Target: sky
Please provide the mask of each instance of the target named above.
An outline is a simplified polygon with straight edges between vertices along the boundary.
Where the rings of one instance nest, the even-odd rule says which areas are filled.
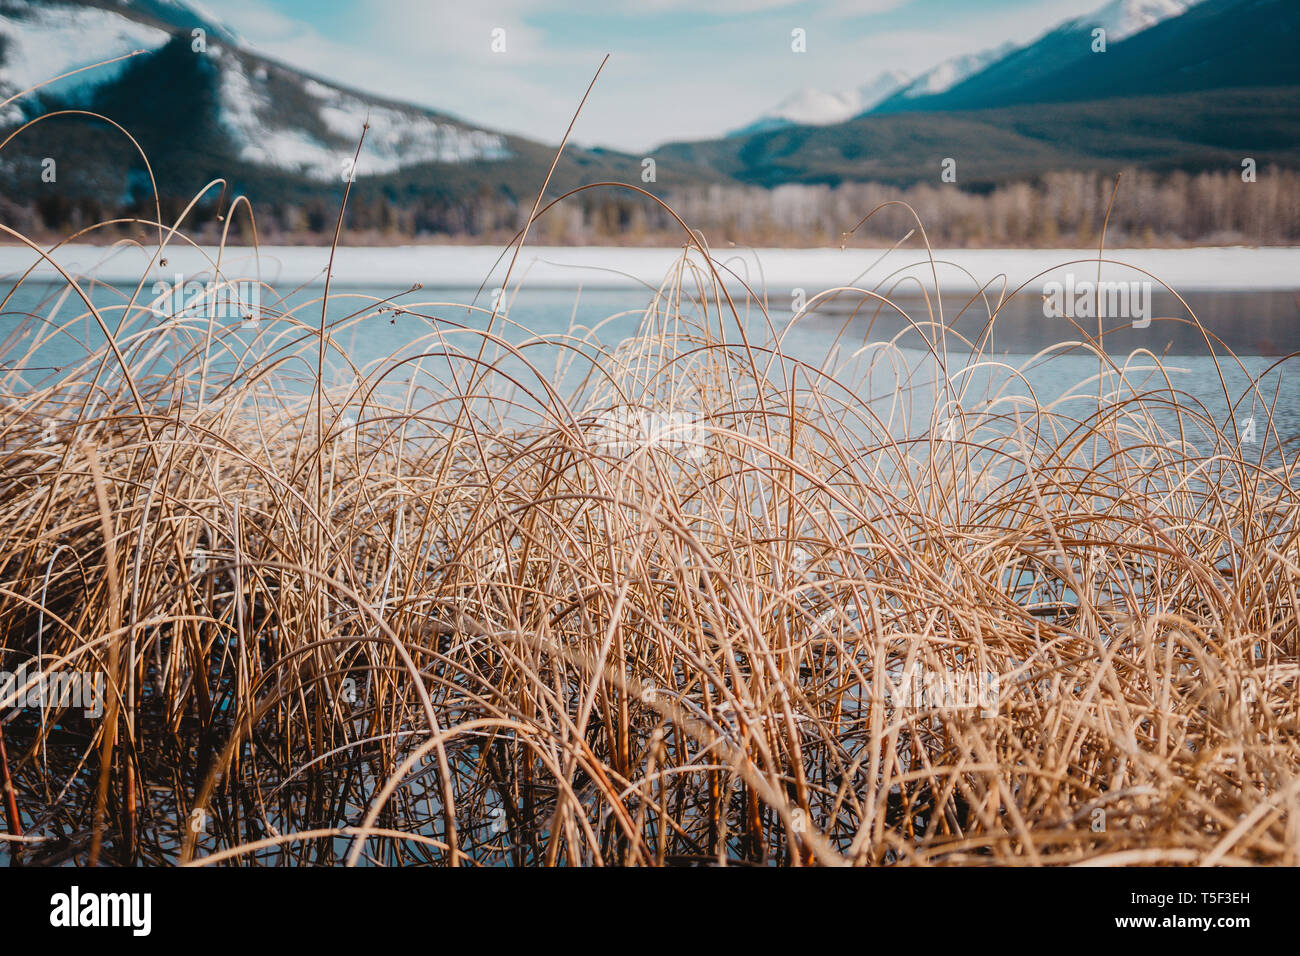
[[[917,74],[951,56],[979,51],[1009,40],[1025,43],[1063,20],[1095,10],[1104,0],[607,0],[207,0],[202,6],[238,32],[255,51],[349,86],[450,113],[473,124],[554,144],[560,140],[605,54],[611,55],[574,129],[573,142],[639,152],[666,141],[715,137],[743,126],[803,86],[835,91],[858,87],[886,68]],[[794,29],[805,31],[806,53],[791,50]]]

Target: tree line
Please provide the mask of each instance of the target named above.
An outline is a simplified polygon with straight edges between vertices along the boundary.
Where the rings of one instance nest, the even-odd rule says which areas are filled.
[[[1263,167],[1250,182],[1236,172],[1164,173],[1130,169],[1117,177],[1094,172],[1054,172],[1035,179],[976,190],[933,184],[895,187],[871,183],[762,187],[719,185],[664,191],[663,200],[692,227],[703,231],[711,242],[774,246],[836,245],[865,216],[876,211],[856,233],[856,243],[893,243],[921,225],[933,246],[1084,247],[1097,243],[1104,223],[1110,245],[1247,244],[1292,244],[1300,242],[1300,171]],[[401,197],[361,180],[350,198],[344,229],[349,242],[458,241],[496,242],[508,240],[524,223],[532,204],[529,197],[481,189],[458,195]],[[549,244],[674,244],[682,241],[681,229],[667,210],[630,190],[588,190],[551,209],[531,230],[534,241]],[[154,217],[152,198],[115,205],[96,198],[38,189],[21,196],[0,196],[0,220],[29,236],[51,238],[112,218]],[[332,236],[339,198],[328,194],[254,204],[258,237],[261,242],[319,243]],[[225,225],[214,197],[191,212],[185,230],[200,240],[215,240]],[[239,214],[229,226],[234,242],[252,238],[246,215]],[[164,222],[178,217],[187,200],[168,196],[163,203]],[[141,233],[139,226],[122,226],[98,233],[102,239]]]

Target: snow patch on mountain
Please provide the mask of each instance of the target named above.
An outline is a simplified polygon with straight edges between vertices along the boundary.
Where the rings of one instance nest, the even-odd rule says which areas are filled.
[[[155,0],[161,12],[170,9],[182,17],[195,17],[218,31],[226,41],[244,45],[243,37],[207,7],[196,0]],[[130,0],[118,0],[120,4]],[[164,14],[163,19],[171,19]]]
[[[356,164],[356,175],[381,175],[424,162],[459,163],[509,158],[504,136],[439,120],[417,110],[376,104],[351,93],[310,78],[302,80],[302,90],[318,104],[317,113],[329,136],[323,136],[302,125],[288,125],[270,120],[276,114],[265,68],[254,68],[251,77],[241,57],[224,56],[221,74],[222,123],[234,139],[241,159],[290,171],[319,181],[345,177],[365,123],[370,122],[364,145]]]
[[[459,163],[510,158],[504,136],[482,130],[465,128],[411,111],[368,105],[363,101],[340,90],[330,90],[322,99],[321,116],[332,132],[346,138],[357,138],[364,123],[368,121],[370,126],[361,155],[360,171],[364,173],[390,172],[403,166],[423,162]]]
[[[370,126],[355,174],[379,175],[424,162],[462,163],[507,158],[510,154],[503,135],[448,122],[416,107],[403,107],[375,102],[250,55],[240,48],[236,34],[189,0],[117,0],[117,10],[90,4],[0,0],[0,101],[61,74],[137,50],[156,51],[172,38],[157,22],[185,33],[196,23],[207,29],[206,52],[220,67],[220,120],[243,160],[299,173],[320,181],[342,177],[368,119]],[[275,103],[271,90],[272,71],[279,83],[297,84],[315,106],[314,115],[294,115]],[[114,80],[129,60],[73,77],[45,89],[65,94]],[[0,109],[0,125],[12,125],[24,119],[18,102]]]
[[[942,93],[1007,56],[1019,47],[1014,42],[1007,42],[994,48],[976,53],[957,56],[944,61],[919,76],[902,91],[902,97],[911,98]]]
[[[156,49],[167,42],[169,35],[164,31],[99,7],[36,3],[25,0],[8,0],[0,8],[0,45],[4,58],[0,65],[0,101],[31,87],[65,73],[141,49]],[[125,67],[126,60],[60,81],[56,88],[62,92],[112,79]],[[0,116],[0,122],[11,123],[22,117],[16,104],[10,104]]]
[[[801,89],[747,126],[729,135],[743,135],[793,125],[830,125],[842,122],[869,110],[902,88],[911,78],[900,70],[883,71],[867,83],[855,89],[837,92],[828,92],[813,88]]]
[[[1070,27],[1081,30],[1105,29],[1108,42],[1117,42],[1137,34],[1163,21],[1182,14],[1202,0],[1113,0],[1107,4],[1089,14],[1072,21]]]

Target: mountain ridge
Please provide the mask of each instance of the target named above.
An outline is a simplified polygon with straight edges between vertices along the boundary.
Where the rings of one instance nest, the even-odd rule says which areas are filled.
[[[556,147],[476,124],[439,110],[367,93],[271,59],[239,43],[238,35],[180,0],[45,0],[0,0],[0,100],[57,74],[139,49],[142,53],[21,97],[0,113],[0,127],[10,127],[61,110],[87,110],[112,118],[139,142],[150,163],[120,131],[82,115],[40,120],[0,153],[0,168],[23,193],[22,182],[41,183],[32,200],[65,210],[89,202],[100,208],[151,208],[154,186],[167,201],[183,203],[216,179],[261,205],[283,209],[289,219],[301,218],[292,207],[339,201],[345,182],[353,180],[351,207],[383,210],[402,202],[433,228],[507,228],[530,203],[555,163],[550,194],[599,181],[640,182],[642,157],[569,144],[556,162]],[[724,181],[713,171],[679,163],[643,187],[649,190]],[[46,157],[58,160],[58,181],[41,181],[41,164]],[[368,123],[358,161],[351,162]]]
[[[846,120],[869,110],[913,81],[911,76],[899,70],[884,70],[855,89],[829,93],[815,88],[803,88],[787,98],[749,124],[725,134],[730,137],[746,135],[794,125],[829,125]]]
[[[877,181],[897,186],[938,181],[941,161],[954,159],[960,184],[970,189],[1061,169],[1113,170],[1132,164],[1168,171],[1222,169],[1248,158],[1295,167],[1300,162],[1300,65],[1293,53],[1300,45],[1300,4],[1283,0],[1172,0],[1157,7],[1168,15],[1107,46],[1105,53],[1083,53],[1081,62],[1050,64],[1051,52],[1065,42],[1089,50],[1092,15],[1072,19],[941,94],[905,100],[897,95],[867,113],[838,125],[785,127],[727,139],[669,143],[660,148],[669,157],[711,166],[744,183],[772,187],[788,182],[832,185],[848,181]],[[1130,6],[1111,4],[1099,9],[1140,17],[1158,9],[1127,0]],[[1029,61],[1051,66],[1035,70]]]
[[[150,166],[118,130],[83,117],[61,117],[35,123],[0,154],[0,168],[17,191],[0,206],[48,209],[47,222],[89,220],[112,211],[152,216],[155,182],[166,208],[179,212],[190,198],[217,179],[259,205],[282,232],[319,233],[352,177],[349,217],[370,229],[505,235],[518,228],[555,159],[555,148],[425,107],[374,96],[273,60],[240,45],[227,28],[212,26],[204,52],[195,52],[187,23],[207,22],[180,0],[126,0],[134,17],[113,37],[120,50],[141,39],[162,44],[125,61],[94,82],[44,89],[13,104],[6,125],[62,109],[86,109],[112,117],[140,141]],[[663,144],[650,151],[657,176],[642,180],[643,158],[601,148],[566,147],[555,166],[549,197],[595,182],[629,182],[667,200],[676,189],[710,186],[832,186],[855,182],[903,187],[940,183],[941,164],[952,159],[957,189],[977,192],[1059,171],[1111,172],[1129,167],[1164,173],[1239,169],[1243,159],[1300,169],[1300,66],[1277,53],[1300,38],[1300,9],[1282,0],[1204,0],[1109,45],[1106,54],[1029,77],[1035,101],[995,84],[1028,48],[1020,48],[940,94],[913,97],[909,109],[875,109],[842,121],[816,125],[785,123],[717,139]],[[0,0],[0,76],[0,83],[17,84],[41,64],[24,52],[21,28],[52,10],[67,19],[79,10],[100,24],[119,6],[107,0]],[[635,229],[649,203],[623,189],[581,195],[588,224],[598,219],[604,236]],[[1121,0],[1101,9],[1120,17],[1151,17],[1187,0]],[[43,65],[75,66],[89,47],[74,36]],[[1070,20],[1073,41],[1089,38],[1089,17]],[[43,159],[58,158],[59,181],[41,181]],[[349,166],[366,121],[370,123],[359,165]],[[981,89],[998,105],[980,105]]]

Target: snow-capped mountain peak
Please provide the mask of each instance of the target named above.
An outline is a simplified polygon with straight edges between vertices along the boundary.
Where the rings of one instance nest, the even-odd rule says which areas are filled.
[[[857,89],[858,98],[856,105],[856,110],[863,113],[896,92],[911,80],[910,75],[900,70],[888,70],[880,73],[870,81]]]
[[[898,70],[887,70],[878,74],[866,83],[854,89],[835,92],[829,92],[813,88],[803,88],[779,103],[752,123],[730,135],[743,135],[793,125],[830,125],[844,121],[869,110],[902,88],[909,80],[908,75]]]
[[[1090,30],[1100,28],[1105,29],[1108,42],[1117,42],[1141,32],[1163,21],[1182,14],[1202,0],[1112,0],[1104,6],[1072,22],[1073,28]]]
[[[111,4],[80,0],[0,0],[0,101],[64,73],[137,51],[156,53],[178,36],[188,47],[194,30],[204,30],[202,55],[218,68],[216,123],[224,130],[237,158],[319,180],[338,179],[368,119],[371,127],[355,170],[358,175],[384,174],[422,163],[460,163],[509,158],[505,136],[476,128],[423,108],[388,102],[316,79],[250,52],[235,33],[190,0],[116,0]],[[134,58],[82,73],[44,90],[80,98],[118,79]],[[0,125],[10,125],[24,118],[22,99],[0,111]],[[282,106],[286,95],[298,106],[291,111]]]
[[[1070,60],[1089,55],[1087,36],[1079,43],[1079,33],[1104,28],[1109,43],[1117,43],[1182,14],[1205,0],[1111,0],[1091,13],[1061,22],[1028,45],[1007,42],[984,51],[951,57],[906,82],[900,74],[893,74],[896,89],[881,89],[878,95],[855,97],[854,93],[830,93],[804,89],[765,114],[755,123],[731,134],[738,135],[797,124],[818,125],[840,122],[867,111],[884,112],[911,111],[933,107],[950,108],[959,103],[966,108],[1006,96],[1008,90],[1019,89],[1056,70]]]
[[[942,93],[1018,49],[1015,43],[1007,42],[996,47],[976,53],[957,56],[944,61],[920,75],[902,91],[902,97],[911,98]]]

